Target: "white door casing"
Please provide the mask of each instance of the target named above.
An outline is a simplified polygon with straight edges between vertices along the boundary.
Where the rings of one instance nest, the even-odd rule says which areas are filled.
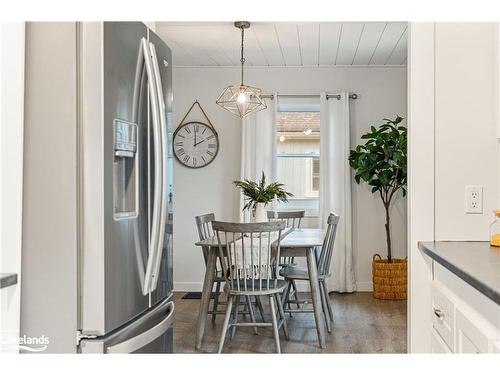
[[[408,287],[408,353],[424,352],[429,353],[431,340],[429,327],[430,319],[427,308],[430,304],[430,283],[432,278],[431,269],[429,262],[418,249],[417,241],[434,241],[434,235],[434,93],[434,23],[411,23],[409,27],[408,74],[408,218],[408,260],[409,268]]]
[[[18,275],[18,280],[17,284],[0,289],[0,340],[8,340],[7,336],[15,338],[19,337],[20,319],[20,284],[21,262],[22,228],[22,193],[23,171],[24,76],[25,26],[24,22],[0,23],[0,169],[0,273],[14,273]],[[16,346],[0,346],[0,352],[18,352]]]

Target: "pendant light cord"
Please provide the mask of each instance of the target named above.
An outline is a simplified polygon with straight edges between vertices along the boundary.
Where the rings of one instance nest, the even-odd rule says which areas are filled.
[[[241,64],[241,86],[243,86],[243,82],[244,66],[245,61],[244,54],[244,27],[241,27],[241,56],[240,60]]]

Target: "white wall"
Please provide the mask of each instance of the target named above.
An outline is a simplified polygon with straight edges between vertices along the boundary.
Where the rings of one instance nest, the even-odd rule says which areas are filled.
[[[435,111],[436,130],[435,134],[436,202],[435,214],[436,228],[436,240],[488,240],[489,232],[489,225],[493,220],[492,210],[499,208],[498,157],[497,122],[496,118],[498,105],[496,90],[498,83],[494,78],[496,70],[495,63],[496,54],[495,37],[496,29],[494,23],[437,23],[435,35],[436,50],[435,97]],[[483,214],[465,214],[465,185],[483,185]]]
[[[200,290],[204,272],[204,267],[201,251],[192,244],[198,239],[193,216],[213,211],[220,220],[238,220],[238,194],[230,182],[239,177],[240,168],[241,120],[215,105],[215,100],[222,87],[238,81],[240,72],[234,68],[174,68],[173,79],[174,101],[174,123],[176,127],[194,100],[199,100],[219,133],[221,148],[216,160],[207,167],[197,170],[188,169],[176,162],[174,168],[175,211],[176,215],[174,235],[174,286],[177,291]],[[383,117],[406,116],[406,68],[375,68],[249,68],[246,72],[246,83],[261,87],[266,94],[278,91],[284,93],[309,93],[350,91],[359,94],[359,99],[352,102],[353,147],[359,140],[360,135],[368,130],[371,125],[379,125]],[[385,253],[385,241],[383,208],[377,197],[371,194],[367,187],[354,185],[353,198],[354,209],[353,222],[357,282],[360,289],[371,290],[371,259],[374,251]],[[406,256],[406,202],[401,200],[394,206],[392,221],[395,256]],[[201,115],[195,117],[200,120]]]
[[[22,227],[23,136],[24,71],[25,31],[25,23],[0,23],[0,146],[0,213],[0,273],[18,273],[18,284],[0,290],[0,339],[4,335],[4,341],[10,340],[7,336],[19,337],[20,321],[20,290]],[[14,348],[4,351],[18,351]],[[2,348],[0,344],[0,353]]]

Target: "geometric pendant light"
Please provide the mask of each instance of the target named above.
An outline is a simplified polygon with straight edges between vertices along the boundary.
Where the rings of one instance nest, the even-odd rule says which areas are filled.
[[[244,54],[244,30],[250,27],[250,23],[246,21],[239,21],[234,23],[235,27],[241,30],[241,80],[239,85],[231,85],[224,88],[216,101],[216,104],[236,115],[242,118],[250,113],[262,110],[267,108],[265,101],[261,97],[262,92],[261,89],[245,85],[243,81],[244,73],[244,65],[245,61]]]

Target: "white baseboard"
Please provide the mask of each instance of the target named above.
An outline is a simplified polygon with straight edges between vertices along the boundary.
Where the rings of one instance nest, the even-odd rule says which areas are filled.
[[[202,292],[202,282],[174,282],[174,292]],[[357,282],[357,291],[362,292],[372,292],[373,290],[372,282]],[[304,281],[297,281],[297,287],[300,292],[305,292],[309,291],[309,287],[308,282]]]
[[[360,292],[372,292],[373,290],[373,286],[372,282],[357,282],[357,291]]]

